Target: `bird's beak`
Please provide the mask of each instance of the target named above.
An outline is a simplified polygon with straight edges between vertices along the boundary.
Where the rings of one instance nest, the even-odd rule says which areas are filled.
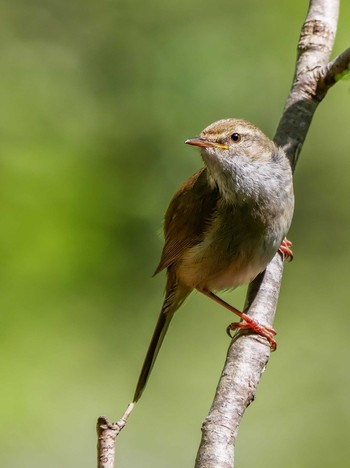
[[[227,145],[218,143],[203,139],[203,138],[196,137],[196,138],[187,139],[184,144],[187,144],[200,147],[212,147],[227,150],[228,146]]]

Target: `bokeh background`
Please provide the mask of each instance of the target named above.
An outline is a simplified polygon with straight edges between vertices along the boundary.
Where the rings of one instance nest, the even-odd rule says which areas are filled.
[[[0,6],[1,27],[0,120],[1,125],[0,190],[0,324],[1,387],[0,464],[3,468],[95,467],[95,421],[101,413],[114,420],[120,417],[131,397],[162,301],[164,274],[151,279],[161,251],[161,219],[174,190],[202,164],[198,152],[182,144],[185,138],[193,136],[210,123],[222,117],[239,116],[258,124],[270,137],[274,134],[292,79],[298,35],[307,10],[308,1],[210,0],[147,1],[107,0],[4,0]],[[348,439],[350,427],[349,312],[350,214],[349,191],[350,157],[350,81],[343,80],[332,90],[317,111],[295,175],[296,203],[295,220],[289,236],[294,242],[295,262],[287,264],[276,322],[279,350],[273,355],[259,387],[255,403],[248,409],[239,434],[236,455],[237,467],[338,467],[347,465],[350,454]],[[148,386],[119,441],[118,454],[120,468],[192,467],[200,438],[200,426],[210,406],[229,342],[224,331],[232,316],[194,293],[175,317]],[[350,3],[343,1],[334,55],[349,46]],[[245,288],[225,296],[237,307],[243,306]]]

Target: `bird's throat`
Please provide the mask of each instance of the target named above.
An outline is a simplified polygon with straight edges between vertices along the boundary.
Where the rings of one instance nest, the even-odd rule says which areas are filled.
[[[218,163],[212,160],[207,166],[207,180],[211,188],[217,188],[222,198],[228,203],[233,203],[237,204],[251,202],[256,203],[267,202],[271,197],[275,197],[282,189],[279,178],[271,179],[271,174],[276,172],[272,162],[260,164],[247,162],[237,158],[236,163],[223,164],[223,162]],[[268,179],[269,184],[265,183]]]

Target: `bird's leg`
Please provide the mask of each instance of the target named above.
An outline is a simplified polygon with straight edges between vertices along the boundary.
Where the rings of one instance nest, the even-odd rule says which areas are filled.
[[[286,238],[282,241],[280,248],[279,246],[279,252],[281,253],[283,260],[287,260],[292,261],[293,259],[293,251],[291,250],[292,244],[293,243]]]
[[[208,297],[229,310],[239,316],[243,321],[239,323],[233,323],[228,326],[226,330],[230,337],[231,336],[229,332],[230,330],[241,329],[251,329],[260,335],[266,338],[270,344],[271,350],[275,350],[277,346],[275,339],[273,338],[276,333],[274,329],[267,326],[259,323],[254,320],[246,314],[240,311],[223,300],[208,289],[198,289],[198,291],[202,293]]]

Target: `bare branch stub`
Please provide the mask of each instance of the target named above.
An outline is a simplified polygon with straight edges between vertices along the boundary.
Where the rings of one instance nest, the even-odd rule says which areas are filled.
[[[119,433],[122,428],[115,424],[109,423],[106,417],[101,416],[98,419],[96,427],[98,439],[97,450],[97,464],[98,468],[114,468],[115,452],[115,441],[116,437]]]
[[[115,452],[116,438],[125,426],[130,415],[134,407],[134,403],[130,403],[121,419],[120,419],[115,423],[110,423],[106,417],[102,416],[98,418],[96,426],[97,436],[98,440],[97,447],[97,468],[114,468],[115,464]]]

